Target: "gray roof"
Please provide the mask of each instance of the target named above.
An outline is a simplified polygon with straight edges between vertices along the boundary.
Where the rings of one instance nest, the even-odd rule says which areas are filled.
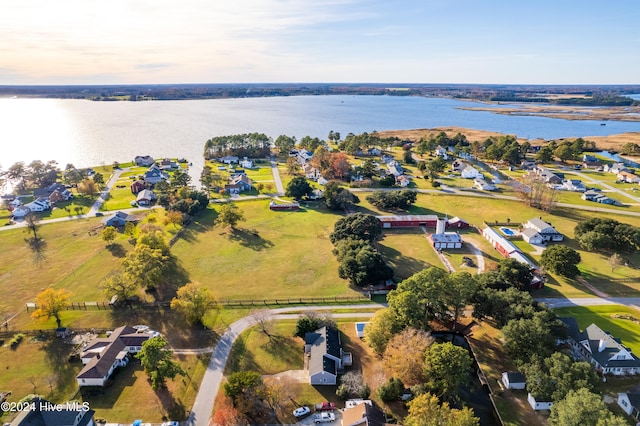
[[[632,406],[636,408],[636,409],[640,409],[640,392],[626,392],[627,396]]]
[[[82,410],[64,409],[58,409],[47,411],[41,411],[40,407],[50,403],[49,401],[41,399],[34,399],[35,409],[23,411],[9,424],[13,426],[85,426],[92,423],[93,418],[95,411],[91,409],[87,411]],[[81,420],[76,423],[76,419],[80,413],[83,413]]]
[[[539,230],[543,230],[550,227],[553,228],[551,225],[544,221],[539,218],[533,218],[528,221],[529,225],[530,224]]]
[[[336,359],[341,359],[341,344],[338,330],[325,326],[312,333],[305,334],[305,343],[311,345],[310,354],[309,371],[311,375],[321,371],[325,371],[333,374],[337,374],[337,365],[333,358],[324,355],[330,355]]]
[[[533,228],[525,228],[521,233],[521,234],[530,238],[536,235],[536,234],[540,234]]]
[[[583,332],[575,332],[578,328],[577,323],[569,325],[566,318],[562,318],[563,322],[569,326],[568,335],[590,352],[592,358],[598,362],[604,368],[631,367],[640,368],[640,359],[621,343],[620,339],[615,338],[609,333],[604,331],[594,324],[589,325]],[[615,355],[621,351],[626,351],[631,355],[631,359],[614,359]]]

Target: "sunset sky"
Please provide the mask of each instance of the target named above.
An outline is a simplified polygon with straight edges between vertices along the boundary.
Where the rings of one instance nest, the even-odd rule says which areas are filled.
[[[640,3],[635,0],[599,1],[547,0],[525,1],[461,0],[457,1],[407,0],[173,0],[3,0],[0,6],[0,84],[120,84],[171,83],[342,82],[590,84],[640,84]]]

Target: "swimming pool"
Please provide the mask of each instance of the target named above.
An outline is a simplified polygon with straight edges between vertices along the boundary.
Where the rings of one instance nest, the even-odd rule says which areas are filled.
[[[500,229],[504,234],[508,236],[512,236],[516,235],[516,232],[513,230],[508,228],[502,227]]]

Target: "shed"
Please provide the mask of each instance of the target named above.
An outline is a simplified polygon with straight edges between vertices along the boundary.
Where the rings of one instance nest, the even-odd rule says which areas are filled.
[[[528,402],[533,409],[537,411],[542,410],[550,410],[554,402],[550,401],[537,401],[536,398],[529,393],[527,399]]]
[[[518,372],[503,372],[501,376],[501,380],[506,389],[525,389],[526,383],[526,378],[522,373]]]

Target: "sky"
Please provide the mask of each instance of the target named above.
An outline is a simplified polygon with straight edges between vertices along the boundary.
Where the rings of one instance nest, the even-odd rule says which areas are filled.
[[[37,84],[272,83],[297,82],[392,83],[551,84],[640,84],[640,3],[636,0],[597,1],[589,0],[508,0],[161,0],[2,0],[0,7],[0,85]]]

